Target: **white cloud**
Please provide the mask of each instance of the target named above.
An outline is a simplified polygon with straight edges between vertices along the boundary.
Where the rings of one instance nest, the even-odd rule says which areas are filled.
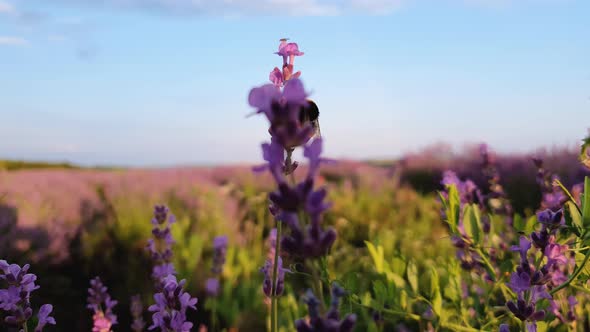
[[[402,6],[405,1],[403,0],[350,0],[350,3],[353,9],[360,10],[374,14],[381,15],[388,14],[398,9]]]
[[[7,2],[3,1],[0,0],[0,14],[4,13],[5,14],[11,14],[15,13],[15,9],[14,6]]]
[[[31,44],[26,39],[18,37],[8,36],[0,36],[0,45],[19,46],[25,46]]]
[[[105,8],[113,10],[134,11],[141,11],[164,15],[183,16],[188,17],[205,15],[231,18],[249,16],[271,15],[278,16],[328,16],[354,14],[384,15],[389,14],[412,2],[429,2],[425,0],[54,0],[54,4],[59,2],[65,5],[90,6],[97,8]],[[562,3],[575,0],[428,0],[433,2],[444,1],[462,4],[467,6],[490,7],[500,7],[515,4],[539,4]],[[44,0],[34,0],[39,3]]]

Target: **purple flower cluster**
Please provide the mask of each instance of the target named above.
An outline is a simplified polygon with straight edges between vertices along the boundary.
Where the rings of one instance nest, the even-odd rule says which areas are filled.
[[[274,268],[273,261],[274,257],[265,261],[265,265],[259,270],[264,274],[263,289],[264,294],[268,297],[272,297],[273,296],[272,292],[273,288],[272,282],[273,266]],[[276,283],[274,289],[274,296],[280,296],[284,290],[284,281],[286,272],[291,272],[290,270],[283,267],[282,257],[278,257],[277,270],[277,274]]]
[[[162,205],[158,205],[154,207],[154,216],[151,221],[153,227],[152,231],[153,239],[148,239],[148,249],[154,262],[152,277],[154,280],[156,285],[156,289],[159,290],[159,281],[168,276],[176,273],[172,260],[172,246],[174,243],[171,232],[170,227],[176,220],[173,214],[171,214],[166,206]]]
[[[555,211],[561,209],[563,205],[568,199],[561,189],[553,185],[554,182],[560,178],[556,175],[553,175],[549,172],[544,169],[544,161],[540,158],[533,158],[533,162],[537,168],[536,180],[541,189],[542,194],[541,209],[549,209]]]
[[[497,214],[501,214],[507,216],[508,220],[507,219],[508,224],[512,224],[512,219],[513,209],[500,182],[500,174],[496,165],[495,155],[490,150],[486,144],[482,144],[480,147],[480,155],[482,160],[481,169],[484,176],[489,186],[489,194],[484,195],[483,199],[487,204],[491,211]],[[486,219],[484,222],[484,231],[487,225],[485,224],[490,222]]]
[[[131,327],[134,332],[143,332],[145,325],[143,318],[143,305],[141,301],[140,295],[135,295],[131,297],[130,310],[133,320]]]
[[[295,186],[289,186],[286,181],[279,182],[278,190],[270,194],[270,199],[273,204],[281,212],[277,215],[277,219],[283,221],[290,229],[290,234],[281,240],[284,251],[294,256],[305,258],[317,258],[327,254],[336,239],[336,231],[331,228],[325,230],[321,228],[322,215],[331,205],[325,202],[327,194],[325,187],[314,191],[314,178],[321,162],[322,140],[318,139],[304,147],[304,155],[309,161],[309,170],[306,178],[300,183]],[[309,219],[309,223],[304,229],[300,224],[298,211],[303,211]]]
[[[111,299],[106,286],[105,287],[98,276],[90,281],[90,287],[88,290],[87,308],[88,308],[94,311],[93,320],[93,327],[92,332],[111,332],[111,326],[117,324],[117,317],[112,310],[117,303],[117,301]]]
[[[196,310],[197,298],[192,298],[189,293],[184,291],[186,281],[182,280],[178,283],[175,276],[171,274],[162,279],[162,291],[154,295],[155,304],[151,305],[148,309],[152,314],[153,325],[149,327],[149,331],[158,328],[162,331],[171,332],[186,332],[190,331],[193,325],[191,322],[187,321],[186,312],[188,308]]]
[[[352,331],[356,322],[356,315],[350,314],[342,319],[340,319],[339,307],[340,299],[346,295],[345,290],[335,283],[333,283],[331,291],[331,303],[330,308],[323,318],[320,314],[320,301],[316,298],[311,290],[308,290],[304,300],[308,307],[309,320],[300,319],[295,322],[295,327],[298,332],[348,332]]]
[[[277,230],[278,229],[275,228],[271,229],[269,235],[267,239],[268,250],[267,259],[272,260],[274,259],[276,246],[277,236]]]
[[[6,313],[4,322],[11,326],[19,328],[26,326],[28,320],[32,317],[33,313],[30,302],[30,293],[39,288],[35,283],[37,276],[28,272],[30,266],[28,264],[21,267],[16,264],[9,264],[4,260],[0,260],[0,309]],[[53,309],[52,304],[45,304],[40,307],[38,314],[38,323],[34,332],[41,332],[47,323],[55,326],[56,322],[53,317],[49,316]]]
[[[299,79],[291,79],[282,90],[270,84],[265,85],[252,89],[249,94],[249,104],[253,107],[257,109],[257,113],[264,113],[270,123],[269,133],[276,142],[287,150],[300,146],[308,142],[314,134],[314,130],[313,125],[309,122],[301,121],[301,112],[310,105],[307,99],[307,94],[304,89],[303,84]]]
[[[485,274],[484,265],[481,257],[473,248],[474,242],[464,230],[463,222],[463,218],[459,217],[458,234],[451,235],[451,242],[457,249],[456,256],[460,262],[460,266],[465,270],[469,271],[476,270],[478,273]],[[480,191],[473,181],[468,179],[464,181],[460,180],[454,171],[445,171],[443,174],[443,179],[441,183],[446,189],[450,186],[455,186],[458,192],[461,206],[460,213],[462,214],[464,204],[476,204],[482,208],[483,197]],[[440,194],[446,199],[448,199],[448,192],[444,191]],[[446,218],[444,211],[443,212],[443,218]]]
[[[212,267],[211,270],[214,275],[214,277],[207,279],[205,287],[208,295],[215,297],[219,294],[220,283],[219,282],[219,276],[222,272],[223,266],[225,263],[227,250],[228,240],[227,236],[219,236],[214,239],[213,244],[214,251]]]
[[[277,220],[284,222],[291,230],[290,235],[280,239],[285,251],[291,255],[307,258],[319,257],[326,254],[336,239],[336,234],[333,229],[323,230],[320,226],[322,213],[330,206],[324,202],[327,193],[325,189],[314,190],[314,179],[318,172],[319,166],[325,160],[321,158],[322,146],[322,141],[319,137],[308,144],[315,132],[312,124],[308,121],[301,121],[300,112],[308,106],[307,95],[300,80],[294,79],[288,82],[282,91],[271,85],[267,85],[252,89],[249,97],[250,105],[258,109],[258,113],[264,113],[270,123],[271,142],[263,144],[263,156],[267,164],[257,170],[268,169],[277,183],[278,189],[269,195],[271,203],[271,211]],[[285,175],[292,173],[298,165],[290,160],[294,147],[304,145],[304,156],[309,160],[309,168],[308,173],[304,180],[297,184],[289,184]],[[305,229],[300,225],[299,214],[303,210],[309,218],[309,226]]]
[[[554,241],[556,233],[559,228],[564,225],[563,214],[562,210],[555,212],[549,209],[537,213],[537,220],[541,225],[541,229],[532,233],[531,238],[533,244],[543,252],[550,243]]]
[[[454,185],[459,193],[459,196],[461,204],[480,204],[483,200],[481,192],[476,185],[472,180],[468,179],[464,181],[460,180],[456,173],[452,171],[448,170],[443,173],[443,177],[441,183],[445,188],[451,185]],[[443,192],[443,195],[447,195],[447,193]]]
[[[567,300],[567,305],[565,306],[565,310],[561,310],[561,309],[557,301],[551,299],[550,302],[549,311],[564,324],[575,322],[577,318],[575,314],[575,306],[579,303],[574,296],[569,296]]]
[[[282,87],[286,81],[300,77],[301,73],[300,71],[294,73],[294,60],[295,56],[301,56],[305,54],[300,51],[296,43],[288,43],[286,37],[280,40],[279,50],[275,54],[283,57],[282,71],[277,66],[272,70],[269,76],[270,81],[277,87]]]
[[[529,331],[535,331],[536,327],[536,321],[544,319],[546,314],[545,310],[537,310],[537,302],[542,299],[553,300],[547,291],[551,288],[554,288],[563,283],[567,280],[565,273],[570,262],[565,255],[568,249],[568,246],[555,243],[555,238],[552,234],[546,243],[531,242],[527,237],[521,236],[518,246],[514,246],[510,249],[519,252],[520,258],[520,263],[515,272],[512,273],[508,286],[517,294],[517,301],[508,301],[506,305],[513,314],[521,320],[526,322]],[[528,255],[529,251],[532,247],[533,243],[542,253],[547,262],[538,268],[529,261]]]

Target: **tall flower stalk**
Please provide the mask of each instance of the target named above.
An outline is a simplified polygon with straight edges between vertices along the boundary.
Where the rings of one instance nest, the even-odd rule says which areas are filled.
[[[156,205],[154,208],[153,217],[151,221],[153,227],[152,232],[153,238],[148,240],[148,249],[151,255],[153,262],[152,278],[153,278],[156,291],[161,291],[162,287],[161,280],[169,275],[175,275],[176,273],[172,260],[173,253],[172,250],[172,246],[174,243],[171,232],[170,227],[176,221],[175,217],[165,205]]]
[[[314,185],[320,164],[325,160],[321,158],[322,146],[322,138],[315,138],[317,128],[308,116],[312,107],[317,108],[308,98],[302,82],[298,79],[300,72],[293,75],[293,65],[295,57],[303,54],[299,49],[297,44],[281,40],[278,55],[283,56],[283,73],[282,77],[276,67],[271,74],[270,78],[273,83],[252,89],[249,95],[249,104],[257,109],[256,113],[265,115],[270,124],[269,129],[271,141],[262,145],[263,158],[267,162],[257,171],[268,170],[276,183],[276,190],[269,194],[270,204],[269,208],[277,223],[274,255],[261,270],[265,276],[263,287],[265,294],[271,298],[271,331],[278,331],[278,299],[284,288],[284,279],[287,269],[283,268],[282,252],[293,258],[310,260],[322,257],[328,253],[336,238],[336,232],[332,229],[323,229],[321,225],[322,214],[331,206],[323,200],[328,196],[325,188],[316,189]],[[303,147],[303,153],[309,164],[307,173],[301,182],[297,182],[293,173],[299,165],[293,159],[293,152],[298,147]],[[321,280],[314,269],[314,284],[321,297]],[[287,227],[287,234],[283,234],[283,226]]]
[[[112,332],[111,327],[117,323],[117,317],[112,310],[117,303],[117,301],[111,298],[108,292],[108,288],[104,285],[98,276],[90,281],[90,287],[88,290],[88,303],[87,308],[93,310],[93,327],[92,332]]]
[[[10,264],[4,260],[0,260],[0,310],[5,312],[4,324],[20,329],[18,330],[28,332],[28,320],[33,316],[33,310],[31,306],[30,299],[31,293],[39,288],[35,283],[37,278],[35,274],[28,273],[29,267],[28,263],[22,267],[16,264]],[[50,315],[53,309],[52,304],[45,304],[40,307],[38,314],[38,323],[34,331],[41,332],[46,324],[55,325],[56,321]]]
[[[208,301],[210,301],[211,307],[211,328],[215,330],[217,323],[217,300],[220,290],[220,278],[226,259],[228,240],[227,236],[217,236],[213,241],[213,247],[214,251],[211,269],[213,276],[207,279],[205,286],[206,293],[209,297]]]
[[[188,332],[192,329],[193,324],[187,320],[187,309],[191,309],[196,310],[197,298],[193,298],[185,290],[186,280],[177,281],[175,275],[169,275],[161,280],[162,290],[154,295],[155,304],[151,305],[148,310],[153,313],[152,318],[153,324],[149,327],[149,331],[158,328],[163,332]]]
[[[131,297],[130,311],[133,319],[131,327],[134,332],[143,332],[145,325],[143,318],[143,305],[139,294]]]

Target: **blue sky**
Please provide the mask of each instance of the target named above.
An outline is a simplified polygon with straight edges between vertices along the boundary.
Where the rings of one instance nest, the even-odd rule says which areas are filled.
[[[162,165],[255,162],[260,160],[259,143],[267,139],[266,122],[262,117],[244,118],[251,111],[246,101],[250,87],[267,83],[268,73],[282,61],[275,53],[280,37],[290,37],[306,54],[294,63],[321,111],[320,121],[328,155],[332,157],[365,158],[390,158],[441,141],[459,146],[471,142],[488,142],[495,150],[524,152],[543,146],[577,144],[590,126],[590,2],[582,0],[246,0],[220,1],[162,0],[0,0],[0,158],[63,160],[89,165]]]

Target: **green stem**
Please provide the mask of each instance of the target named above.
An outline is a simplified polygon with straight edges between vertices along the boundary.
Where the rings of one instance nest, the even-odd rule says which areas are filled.
[[[491,278],[494,283],[497,279],[496,275],[495,270],[492,265],[486,257],[484,253],[483,253],[481,249],[476,249],[477,252],[483,261],[483,262],[486,267],[486,269],[490,275]]]
[[[217,319],[216,311],[217,303],[216,299],[213,299],[212,312],[211,323],[211,327],[212,331],[216,331]]]
[[[554,186],[556,184],[568,197],[569,199],[574,205],[582,217],[583,213],[573,196],[571,194],[559,180],[555,180],[554,182]]]
[[[313,277],[312,284],[314,289],[314,293],[316,293],[319,297],[322,309],[325,308],[325,301],[323,293],[323,284],[320,276],[318,276],[318,272],[316,268],[315,264],[309,264],[311,265],[312,273],[312,279]]]
[[[590,294],[590,290],[583,287],[577,286],[579,285],[571,284],[570,283],[570,287],[572,287],[572,288],[585,293],[588,294]]]
[[[23,328],[24,332],[28,332],[28,329],[27,322],[24,322],[23,324]]]
[[[590,258],[590,250],[588,250],[582,262],[576,269],[572,275],[568,278],[569,279],[557,287],[551,290],[550,292],[551,296],[560,290],[570,285],[577,277],[582,271],[586,264]]]
[[[445,323],[440,325],[443,327],[454,331],[472,332],[476,332],[480,331],[480,330],[473,328],[460,325],[452,323]]]
[[[376,310],[381,312],[384,313],[396,316],[406,317],[413,320],[418,321],[422,320],[420,319],[422,318],[418,315],[402,311],[395,310],[391,309],[377,309],[367,305],[351,300],[351,304],[354,304],[364,308]]]
[[[275,330],[277,332],[279,331],[278,326],[278,308],[279,304],[278,301],[278,297],[275,297],[274,300],[275,300],[273,308],[274,325],[273,327]]]
[[[277,231],[275,245],[275,252],[273,268],[271,291],[271,306],[272,310],[271,319],[271,332],[278,332],[278,298],[276,292],[276,287],[278,276],[278,265],[280,250],[280,243],[282,227],[282,222],[277,219]]]
[[[277,220],[277,229],[275,245],[275,252],[273,268],[271,291],[271,332],[278,332],[278,304],[278,296],[276,293],[276,287],[278,280],[278,263],[280,256],[280,247],[282,227],[282,221]],[[292,182],[294,179],[291,167],[292,167],[292,157],[293,149],[287,149],[287,154],[285,162],[286,173],[291,173],[292,177]]]

